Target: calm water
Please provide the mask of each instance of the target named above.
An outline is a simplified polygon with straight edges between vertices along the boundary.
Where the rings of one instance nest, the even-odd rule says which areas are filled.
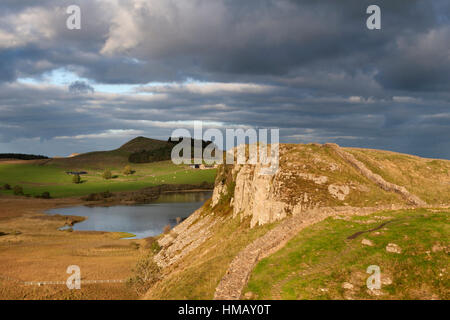
[[[159,199],[150,204],[128,206],[94,207],[80,206],[67,208],[53,209],[46,212],[50,214],[75,215],[89,218],[81,223],[76,223],[73,228],[75,230],[92,231],[113,231],[128,232],[136,235],[137,238],[143,238],[160,234],[165,226],[169,224],[173,226],[176,225],[176,217],[186,218],[196,210],[201,207],[206,200],[210,198],[212,193],[208,191],[206,192],[198,192],[170,193],[161,195]]]

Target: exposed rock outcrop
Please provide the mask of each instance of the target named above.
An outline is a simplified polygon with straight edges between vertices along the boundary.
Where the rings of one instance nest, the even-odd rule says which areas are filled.
[[[307,160],[303,162],[294,156],[297,151],[281,146],[280,151],[280,169],[273,175],[264,175],[260,174],[262,167],[258,165],[239,165],[229,166],[228,173],[216,180],[211,206],[216,206],[222,197],[228,196],[228,201],[232,199],[233,216],[251,217],[251,227],[281,220],[291,214],[295,214],[312,208],[323,207],[333,205],[347,205],[344,201],[354,192],[364,193],[370,191],[369,184],[374,183],[385,191],[398,193],[410,204],[424,206],[425,202],[409,192],[403,187],[386,181],[380,176],[372,172],[361,162],[335,144],[327,144],[323,146],[313,145],[323,153],[303,147],[302,152],[311,150],[310,158],[304,155]],[[342,165],[337,164],[323,152],[328,148],[332,149],[338,159],[343,159],[344,163],[348,163],[346,171],[354,167],[371,182],[365,185],[342,177],[336,181],[336,176],[333,172],[337,170],[342,171]],[[359,179],[358,174],[354,173],[354,180]]]
[[[288,210],[287,203],[280,201],[276,198],[275,188],[277,188],[277,182],[274,176],[262,175],[259,174],[260,166],[242,165],[244,166],[235,166],[233,170],[233,176],[235,176],[235,182],[233,208],[233,217],[241,213],[241,218],[251,215],[251,227],[267,223],[285,218]]]
[[[155,262],[161,267],[166,267],[175,263],[181,259],[208,239],[211,235],[211,229],[215,224],[219,222],[219,219],[212,216],[201,217],[203,209],[201,208],[196,211],[180,224],[176,226],[167,234],[157,241],[163,249],[156,254],[154,258]]]
[[[345,200],[346,196],[350,193],[350,187],[346,185],[341,185],[331,184],[328,186],[328,190],[331,195],[337,199],[342,200],[340,201]]]

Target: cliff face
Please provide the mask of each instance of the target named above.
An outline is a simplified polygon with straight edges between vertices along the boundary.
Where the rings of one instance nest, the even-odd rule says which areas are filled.
[[[280,166],[278,172],[272,176],[259,174],[261,167],[257,165],[242,165],[226,166],[219,174],[216,180],[211,206],[213,208],[226,198],[232,208],[234,217],[240,215],[242,219],[251,216],[251,227],[277,221],[313,208],[333,206],[352,206],[359,207],[402,204],[423,206],[427,204],[418,197],[410,193],[406,188],[384,180],[380,175],[374,173],[353,156],[335,144],[314,145],[281,145],[280,150]]]

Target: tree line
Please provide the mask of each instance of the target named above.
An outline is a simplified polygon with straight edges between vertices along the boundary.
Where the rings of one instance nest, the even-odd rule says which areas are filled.
[[[169,143],[165,146],[157,149],[151,150],[143,150],[130,154],[128,160],[131,163],[149,163],[153,162],[171,160],[171,154],[173,147],[177,144],[183,139],[191,139],[191,146],[193,150],[195,141],[196,140],[189,138],[181,138],[175,141],[169,138],[167,142]],[[206,148],[210,144],[213,142],[207,141],[202,140],[202,149]]]
[[[47,156],[39,155],[26,154],[10,153],[1,153],[0,155],[0,159],[8,159],[27,160],[34,160],[45,159],[49,159]]]

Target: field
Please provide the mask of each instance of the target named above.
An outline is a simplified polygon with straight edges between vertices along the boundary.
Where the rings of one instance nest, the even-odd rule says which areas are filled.
[[[64,226],[71,217],[61,216],[50,216],[42,212],[48,209],[58,207],[80,205],[80,200],[72,198],[44,200],[40,199],[6,196],[2,196],[0,200],[0,299],[137,299],[137,294],[123,283],[107,283],[82,285],[81,290],[68,290],[65,285],[26,285],[25,282],[54,281],[65,281],[69,276],[66,272],[68,265],[78,265],[81,269],[82,280],[124,280],[132,275],[132,270],[143,249],[141,245],[143,240],[132,240],[120,239],[130,235],[117,232],[97,232],[59,231],[58,228]]]
[[[112,191],[110,192],[136,190],[141,188],[163,184],[199,184],[205,181],[210,183],[214,181],[216,169],[200,170],[192,169],[187,166],[182,165],[178,166],[169,161],[159,162],[144,164],[132,164],[131,167],[135,172],[130,175],[123,175],[123,166],[113,165],[99,169],[69,168],[66,166],[62,166],[55,164],[47,164],[46,161],[18,161],[16,162],[0,162],[0,187],[7,183],[12,187],[18,185],[23,187],[24,193],[32,196],[39,195],[46,191],[50,192],[52,197],[62,197],[79,196],[97,192]],[[79,184],[72,183],[72,176],[65,173],[67,171],[82,171],[83,169],[89,173],[81,176],[83,182]],[[102,176],[105,169],[111,170],[113,178],[109,180],[105,180]],[[4,194],[12,194],[12,190],[0,190]]]
[[[247,295],[259,299],[450,299],[448,268],[450,262],[449,255],[449,212],[434,210],[419,209],[396,212],[384,212],[372,214],[368,216],[329,218],[302,231],[282,249],[258,263],[252,274],[246,289]],[[381,268],[381,290],[367,290],[366,281],[370,275],[365,271],[369,265],[376,265]],[[400,247],[401,253],[388,252],[385,247],[391,243]],[[360,231],[370,231],[359,234]]]

